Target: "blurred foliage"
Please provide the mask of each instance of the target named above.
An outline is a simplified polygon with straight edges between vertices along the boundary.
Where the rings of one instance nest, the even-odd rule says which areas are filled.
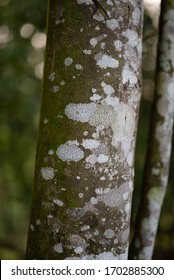
[[[28,1],[18,0],[0,0],[0,69],[1,73],[0,82],[0,113],[1,117],[0,128],[0,157],[1,161],[0,176],[0,259],[20,259],[24,258],[30,210],[31,194],[34,171],[34,164],[38,125],[38,120],[40,105],[42,68],[43,63],[44,37],[46,22],[46,18],[47,0],[32,0]],[[139,201],[144,160],[146,151],[149,119],[151,106],[151,101],[153,97],[156,50],[157,42],[157,35],[144,42],[143,57],[143,86],[143,96],[140,111],[139,127],[137,139],[135,179],[135,188],[133,202],[133,222]],[[156,245],[155,258],[164,259],[174,258],[174,224],[174,206],[173,202],[174,190],[172,187],[173,175],[171,173],[169,185],[162,212]],[[145,20],[144,34],[148,34],[154,30],[153,24],[150,18],[146,15]],[[174,167],[174,154],[172,158],[171,171]]]
[[[0,81],[0,113],[1,117],[0,128],[0,157],[1,161],[0,176],[0,253],[1,259],[14,259],[23,257],[26,240],[27,231],[30,208],[31,192],[34,168],[34,160],[37,136],[38,120],[40,102],[41,82],[36,76],[36,67],[43,59],[43,49],[35,48],[31,45],[32,36],[39,31],[41,32],[45,31],[46,19],[46,9],[47,1],[39,0],[32,0],[28,1],[18,0],[0,0],[0,70],[1,74]],[[21,29],[26,23],[30,23],[31,31],[27,38],[21,37]]]

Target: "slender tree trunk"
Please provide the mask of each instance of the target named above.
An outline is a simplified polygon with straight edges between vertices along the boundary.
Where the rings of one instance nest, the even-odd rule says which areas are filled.
[[[139,104],[141,93],[141,54],[143,1],[109,1],[107,5],[106,1],[76,0],[50,0],[49,5],[47,39],[46,55],[40,125],[36,161],[31,218],[29,229],[26,258],[31,259],[127,259],[134,170],[134,153]]]
[[[160,27],[159,34],[160,32],[157,67],[156,88],[152,110],[151,124],[149,142],[145,167],[142,198],[141,200],[135,225],[135,232],[130,251],[130,258],[139,259],[151,259],[153,252],[157,229],[163,200],[166,190],[168,179],[169,167],[171,151],[173,121],[174,105],[174,57],[173,53],[174,47],[174,1],[170,1],[162,0],[161,6]]]

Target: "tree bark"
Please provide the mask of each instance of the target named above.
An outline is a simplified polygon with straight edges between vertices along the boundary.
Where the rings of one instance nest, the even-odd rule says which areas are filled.
[[[170,1],[162,0],[161,7],[160,25],[159,32],[160,33],[159,42],[157,64],[156,87],[152,109],[151,123],[148,149],[147,153],[142,190],[142,197],[135,224],[135,231],[130,251],[130,258],[137,259],[151,259],[153,254],[154,246],[158,224],[163,201],[167,186],[170,160],[172,137],[174,105],[174,57],[173,53],[174,47],[174,1]]]
[[[127,259],[134,170],[134,154],[139,105],[141,94],[141,64],[143,1],[139,0],[131,1],[98,1],[103,9],[90,0],[68,0],[60,1],[50,0],[48,10],[48,21],[46,55],[39,135],[37,150],[33,196],[30,226],[29,225],[28,241],[26,259]]]

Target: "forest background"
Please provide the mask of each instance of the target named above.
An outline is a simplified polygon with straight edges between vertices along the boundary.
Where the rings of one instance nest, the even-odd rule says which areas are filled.
[[[31,198],[34,170],[36,145],[37,141],[43,67],[44,50],[46,42],[46,37],[45,33],[46,25],[47,0],[32,0],[28,1],[16,0],[0,0],[0,113],[0,215],[0,259],[23,259],[25,251],[28,226],[31,202]],[[143,49],[143,94],[141,103],[137,141],[135,164],[135,186],[132,213],[132,226],[134,220],[139,201],[139,196],[141,189],[142,175],[146,151],[150,112],[155,84],[154,81],[157,41],[158,36],[154,35],[148,39],[144,39]],[[160,220],[153,259],[174,259],[174,205],[173,201],[174,195],[174,175],[172,171],[174,168],[174,149],[172,155],[168,187],[163,206]],[[159,0],[145,0],[145,6],[144,29],[144,38],[149,34],[157,33],[159,9]]]

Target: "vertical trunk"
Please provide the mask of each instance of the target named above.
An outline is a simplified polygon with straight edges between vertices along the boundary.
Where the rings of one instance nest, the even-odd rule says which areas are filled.
[[[141,94],[141,52],[143,3],[139,0],[131,1],[109,1],[107,5],[105,1],[78,0],[66,1],[49,0],[49,8],[46,56],[39,136],[37,151],[31,219],[29,228],[28,243],[26,257],[32,259],[127,259],[133,178],[134,173],[133,162],[139,103]],[[102,6],[98,5],[99,1]]]
[[[134,236],[130,250],[130,258],[139,259],[151,259],[152,257],[160,213],[167,185],[171,150],[174,104],[174,57],[173,53],[174,45],[174,1],[170,1],[162,0],[160,22],[160,31],[157,67],[156,88],[152,111],[149,145],[147,153],[143,184],[143,192],[136,220]]]

